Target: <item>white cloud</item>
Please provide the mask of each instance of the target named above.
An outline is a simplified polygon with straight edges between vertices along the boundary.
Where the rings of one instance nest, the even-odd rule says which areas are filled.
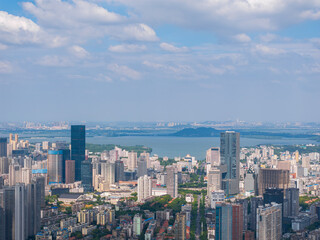
[[[50,56],[52,55],[48,55],[46,56],[45,56],[38,61],[38,64],[43,66],[54,67],[67,67],[72,65],[71,61],[68,59],[64,57],[61,57],[56,55]]]
[[[6,61],[0,61],[0,73],[11,73],[13,70],[13,68],[10,62]]]
[[[265,1],[257,0],[233,0],[229,1],[221,0],[200,0],[196,1],[192,0],[134,0],[117,0],[125,5],[133,9],[133,14],[139,16],[141,20],[149,24],[172,24],[198,30],[206,30],[220,34],[229,34],[235,31],[240,32],[267,30],[273,31],[306,19],[306,18],[319,19],[320,1],[312,0],[291,0],[287,1],[279,0],[269,0]]]
[[[22,17],[15,16],[3,11],[0,11],[0,42],[1,40],[5,42],[18,44],[25,43],[32,43],[39,42],[39,34],[41,29],[38,25],[29,19]]]
[[[99,76],[95,78],[96,81],[101,82],[105,82],[109,83],[113,82],[113,79],[108,76],[107,76],[103,74],[99,74]]]
[[[5,45],[0,43],[0,50],[5,50],[9,47]]]
[[[111,64],[109,64],[108,67],[109,70],[123,77],[124,77],[136,80],[141,78],[141,74],[137,71],[125,65]],[[120,80],[122,80],[121,77]]]
[[[85,58],[89,56],[90,54],[83,48],[79,46],[75,45],[71,47],[70,46],[69,50],[73,55],[79,58]]]
[[[305,11],[301,13],[301,17],[305,19],[318,20],[320,19],[320,11],[312,10],[308,10],[306,11]]]
[[[278,55],[286,52],[282,49],[271,47],[265,45],[259,44],[258,44],[253,48],[253,52],[255,52],[265,55]]]
[[[120,44],[122,45],[117,45],[111,46],[107,49],[112,52],[125,53],[129,53],[145,51],[147,49],[145,45],[127,44]]]
[[[176,53],[185,52],[189,51],[188,50],[188,48],[186,47],[175,47],[174,45],[167,43],[164,42],[160,44],[160,46],[163,50]]]
[[[90,39],[102,38],[106,36],[123,41],[131,40],[138,41],[154,41],[158,40],[155,31],[149,26],[143,23],[139,23],[125,16],[107,10],[107,9],[89,1],[79,0],[64,1],[58,0],[36,0],[35,3],[27,2],[23,3],[24,9],[36,17],[39,24],[49,31],[61,34],[71,42],[80,44]]]
[[[118,32],[122,34],[120,35],[116,34],[117,37],[124,40],[131,40],[146,41],[157,41],[158,39],[154,30],[150,27],[145,24],[131,24],[123,27],[123,29]]]
[[[99,24],[105,24],[116,23],[124,21],[126,19],[124,17],[118,14],[109,11],[102,7],[90,2],[81,0],[73,0],[69,2],[58,0],[36,0],[34,4],[30,2],[24,2],[23,5],[24,9],[34,15],[42,25],[59,28],[64,28],[68,27],[71,28],[80,27],[84,25]]]
[[[274,34],[268,33],[260,36],[261,41],[266,42],[270,42],[276,39],[278,37]]]
[[[243,33],[242,34],[238,34],[234,36],[234,39],[239,42],[243,43],[247,43],[251,41],[251,38],[247,35]]]

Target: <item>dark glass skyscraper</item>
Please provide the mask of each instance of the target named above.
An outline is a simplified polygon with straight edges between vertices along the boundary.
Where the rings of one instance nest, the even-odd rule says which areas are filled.
[[[0,157],[7,157],[7,138],[0,138]]]
[[[239,193],[239,172],[240,150],[240,134],[232,131],[229,131],[221,133],[220,138],[220,162],[221,160],[220,170],[222,174],[222,188],[227,195],[233,195]]]
[[[75,160],[75,181],[80,181],[81,179],[81,162],[85,160],[85,125],[72,125],[71,128],[71,160]]]
[[[81,177],[82,185],[85,191],[85,192],[89,192],[93,190],[92,187],[92,164],[90,160],[86,160],[81,162]]]

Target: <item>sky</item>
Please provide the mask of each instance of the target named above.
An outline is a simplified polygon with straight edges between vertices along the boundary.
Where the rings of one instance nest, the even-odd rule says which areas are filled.
[[[187,121],[225,120],[264,121],[320,121],[320,0],[312,0],[133,0],[40,0],[30,1],[0,0],[0,121]]]

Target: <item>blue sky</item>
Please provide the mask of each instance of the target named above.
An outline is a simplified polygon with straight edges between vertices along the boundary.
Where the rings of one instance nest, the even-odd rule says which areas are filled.
[[[0,7],[0,121],[85,120],[90,121],[190,121],[239,119],[249,121],[318,121],[320,117],[319,107],[320,93],[320,2],[316,0],[269,0],[265,1],[255,0],[133,0],[46,0],[24,1],[2,0]]]

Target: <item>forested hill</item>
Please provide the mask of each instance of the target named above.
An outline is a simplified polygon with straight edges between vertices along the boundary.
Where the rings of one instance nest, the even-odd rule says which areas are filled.
[[[221,131],[217,130],[213,128],[199,127],[201,128],[186,128],[175,133],[171,134],[171,136],[186,137],[219,137]]]

